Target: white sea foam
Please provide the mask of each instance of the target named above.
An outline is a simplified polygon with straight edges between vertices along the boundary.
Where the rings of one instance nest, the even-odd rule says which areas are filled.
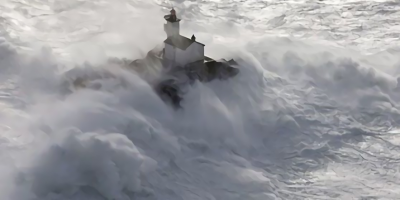
[[[203,84],[198,82],[189,88],[184,96],[183,109],[177,112],[161,101],[147,82],[135,74],[105,63],[108,57],[137,59],[163,40],[162,27],[164,10],[150,1],[125,1],[121,1],[17,2],[4,1],[1,6],[3,20],[0,44],[0,67],[2,84],[0,90],[0,125],[2,132],[0,139],[0,199],[26,200],[103,199],[345,199],[359,198],[394,199],[399,196],[398,185],[399,136],[396,130],[399,125],[399,61],[392,38],[380,31],[394,31],[398,5],[394,2],[360,2],[328,1],[322,2],[238,1],[173,2],[183,20],[183,34],[189,35],[195,30],[197,38],[206,44],[206,53],[213,57],[233,57],[240,63],[240,74],[232,79]],[[71,91],[67,86],[73,76],[92,77],[91,88]],[[381,14],[365,22],[357,40],[353,40],[355,20],[363,21],[375,13]],[[302,40],[277,35],[303,32]],[[371,55],[377,48],[389,50]],[[390,19],[385,26],[374,26]]]

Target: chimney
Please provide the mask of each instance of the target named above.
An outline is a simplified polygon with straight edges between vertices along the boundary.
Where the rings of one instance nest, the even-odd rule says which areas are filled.
[[[196,40],[196,36],[195,38],[194,33],[191,38],[192,41],[195,41]]]

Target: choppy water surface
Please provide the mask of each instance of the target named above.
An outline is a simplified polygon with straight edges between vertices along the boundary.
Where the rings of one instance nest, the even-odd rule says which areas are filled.
[[[400,5],[398,1],[245,1],[207,0],[201,1],[176,1],[172,2],[182,20],[182,34],[188,36],[195,34],[198,40],[206,44],[206,55],[216,58],[239,58],[241,73],[233,79],[193,85],[184,97],[183,110],[175,111],[161,101],[146,82],[132,73],[107,65],[106,60],[110,57],[134,59],[142,57],[165,38],[163,31],[163,15],[169,12],[170,1],[113,0],[91,1],[82,0],[62,1],[16,1],[2,0],[0,6],[0,80],[0,129],[0,198],[12,200],[121,199],[211,199],[397,199],[399,195],[400,124],[398,76],[400,72],[399,51]],[[66,78],[64,72],[71,69],[74,75],[113,74],[93,83],[104,86],[99,90],[86,89],[70,93],[65,86]]]

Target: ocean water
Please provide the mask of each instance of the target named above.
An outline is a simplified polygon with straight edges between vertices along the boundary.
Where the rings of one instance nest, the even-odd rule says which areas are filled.
[[[342,0],[304,1],[207,0],[199,1],[99,0],[41,1],[1,0],[0,7],[0,198],[4,200],[204,200],[335,199],[398,199],[400,195],[399,161],[400,157],[399,66],[400,1],[346,1]],[[205,46],[205,55],[215,58],[237,59],[241,74],[229,80],[194,84],[185,93],[182,111],[175,111],[158,98],[145,78],[107,62],[108,58],[139,59],[164,40],[163,16],[169,12],[172,5],[176,9],[181,21],[181,34],[190,37],[193,33]],[[92,77],[91,83],[94,88],[70,90],[71,77]]]

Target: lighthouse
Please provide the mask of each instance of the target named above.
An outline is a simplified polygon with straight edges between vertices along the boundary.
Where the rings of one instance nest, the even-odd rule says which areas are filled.
[[[166,37],[175,36],[179,35],[180,24],[178,23],[182,20],[176,17],[176,11],[172,8],[169,15],[165,15],[164,18],[167,22],[168,23],[164,24],[164,30],[168,36]]]
[[[167,37],[163,44],[165,44],[163,58],[165,68],[184,67],[192,63],[199,62],[204,63],[204,47],[205,45],[197,41],[194,35],[190,38],[180,35],[180,24],[181,19],[178,18],[176,12],[174,8],[172,8],[169,15],[165,15],[164,18],[166,20],[166,24],[164,24],[164,30],[166,33]]]

